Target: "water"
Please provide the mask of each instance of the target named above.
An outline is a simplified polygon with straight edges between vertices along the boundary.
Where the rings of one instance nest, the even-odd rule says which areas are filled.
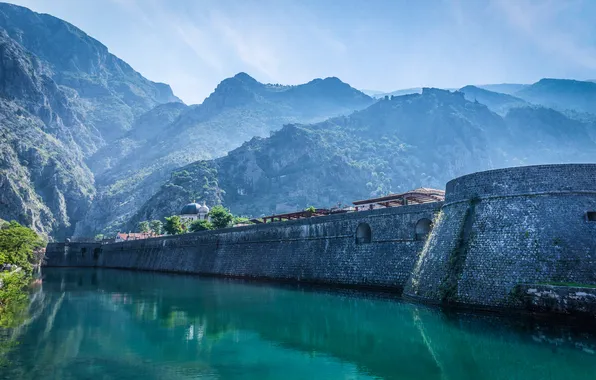
[[[549,328],[516,320],[484,315],[451,315],[434,309],[390,299],[344,293],[187,276],[110,270],[76,269],[45,269],[43,288],[35,295],[29,323],[12,333],[18,343],[4,358],[6,363],[0,369],[0,379],[370,379],[374,378],[395,379],[596,379],[596,341],[590,333],[578,333],[563,327]]]

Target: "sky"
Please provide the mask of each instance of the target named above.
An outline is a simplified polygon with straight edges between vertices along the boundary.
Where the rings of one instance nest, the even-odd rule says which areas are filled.
[[[70,22],[101,42],[113,53],[149,79],[169,84],[176,95],[189,104],[201,103],[222,80],[244,71],[262,83],[301,84],[316,78],[335,76],[359,89],[386,91],[423,86],[432,87],[455,88],[470,84],[507,83],[531,83],[543,78],[596,79],[596,0],[341,0],[10,0],[35,11],[50,14]]]

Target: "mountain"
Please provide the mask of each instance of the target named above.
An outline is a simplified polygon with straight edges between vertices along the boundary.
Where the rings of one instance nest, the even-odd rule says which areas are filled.
[[[459,91],[465,94],[465,98],[470,101],[476,101],[485,105],[494,112],[504,116],[511,108],[529,105],[523,100],[510,95],[491,91],[474,86],[469,85],[462,88]]]
[[[199,161],[176,170],[160,189],[129,221],[130,227],[143,220],[157,219],[178,213],[180,207],[190,199],[204,200],[211,204],[222,203],[238,214],[256,217],[273,213],[299,210],[311,205],[325,207],[394,192],[401,192],[421,186],[443,188],[447,181],[457,176],[475,171],[512,165],[580,161],[593,161],[596,157],[596,144],[594,140],[594,126],[574,120],[555,110],[532,106],[513,108],[504,119],[482,104],[466,100],[464,93],[424,88],[421,94],[413,94],[380,101],[361,111],[312,125],[290,124],[268,138],[255,138],[217,160]]]
[[[513,95],[517,92],[528,86],[527,84],[503,83],[501,84],[494,84],[476,85],[476,87],[490,91],[509,95]]]
[[[133,224],[140,220],[159,217],[178,212],[177,208],[189,199],[203,199],[212,204],[222,202],[236,213],[254,215],[293,210],[311,205],[324,206],[397,191],[403,191],[422,184],[429,186],[442,187],[445,180],[473,168],[490,167],[492,159],[488,153],[485,128],[496,130],[504,128],[502,119],[482,105],[465,101],[463,94],[433,89],[424,89],[423,93],[381,100],[362,111],[310,125],[290,124],[268,138],[255,138],[223,157],[212,161],[199,161],[175,171],[168,182],[146,203],[132,220]]]
[[[83,162],[85,152],[91,151],[102,138],[97,132],[84,126],[79,119],[79,114],[74,111],[67,92],[62,89],[47,75],[48,69],[43,63],[27,52],[4,32],[0,30],[0,218],[8,220],[16,220],[46,234],[52,232],[63,236],[68,228],[84,215],[94,194],[93,176]]]
[[[305,84],[293,86],[262,84],[244,72],[223,80],[209,97],[200,105],[187,106],[161,105],[162,111],[167,108],[172,110],[167,120],[156,119],[151,111],[140,117],[147,122],[141,127],[133,126],[130,133],[146,137],[143,143],[134,145],[130,141],[140,142],[139,137],[132,138],[128,135],[112,143],[120,149],[105,148],[90,159],[97,165],[92,165],[97,175],[98,193],[88,217],[77,226],[76,234],[88,236],[100,231],[114,232],[154,194],[174,169],[200,159],[207,159],[221,156],[255,136],[264,136],[288,123],[313,123],[364,108],[373,103],[373,99],[336,78],[315,79]],[[145,135],[146,130],[154,131]]]
[[[9,4],[0,3],[0,160],[0,218],[16,220],[46,234],[61,238],[71,235],[77,222],[85,216],[96,194],[95,179],[86,162],[96,152],[131,129],[137,117],[164,102],[180,101],[172,94],[169,86],[147,80],[125,63],[108,52],[107,48],[72,25],[54,17]]]
[[[106,47],[71,24],[49,15],[36,13],[26,8],[0,2],[0,28],[6,32],[9,37],[46,64],[49,76],[59,85],[75,90],[71,95],[76,98],[88,125],[98,130],[106,142],[120,136],[131,127],[135,117],[158,104],[180,100],[174,96],[168,85],[149,81],[123,61],[110,53]]]
[[[562,111],[567,110],[596,114],[596,83],[588,81],[581,81],[566,79],[555,79],[545,78],[514,93],[514,95],[529,102]]]
[[[422,92],[422,88],[421,87],[418,87],[414,88],[402,89],[390,92],[375,92],[377,93],[370,95],[373,97],[379,99],[386,97],[407,95],[412,94],[418,94]]]

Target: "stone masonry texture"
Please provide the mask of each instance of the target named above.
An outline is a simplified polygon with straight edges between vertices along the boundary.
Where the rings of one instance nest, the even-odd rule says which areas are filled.
[[[596,285],[596,222],[589,220],[587,212],[596,211],[596,164],[570,164],[521,167],[476,173],[450,181],[447,185],[446,200],[436,220],[434,228],[420,256],[405,290],[406,296],[430,302],[464,304],[485,307],[523,307],[524,301],[516,294],[516,286],[524,284],[570,283],[586,285]]]
[[[182,272],[210,275],[369,287],[380,287],[401,291],[424,244],[424,240],[416,240],[415,226],[418,221],[425,218],[432,220],[441,207],[441,202],[399,207],[273,223],[126,242],[102,245],[91,243],[53,243],[48,245],[46,266],[91,266],[147,270]],[[360,223],[367,223],[371,227],[372,238],[369,244],[356,244],[355,233]]]

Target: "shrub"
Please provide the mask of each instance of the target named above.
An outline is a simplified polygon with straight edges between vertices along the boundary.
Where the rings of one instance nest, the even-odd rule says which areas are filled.
[[[189,228],[191,232],[195,232],[214,229],[214,227],[212,223],[206,220],[197,220],[193,222],[192,222]]]

